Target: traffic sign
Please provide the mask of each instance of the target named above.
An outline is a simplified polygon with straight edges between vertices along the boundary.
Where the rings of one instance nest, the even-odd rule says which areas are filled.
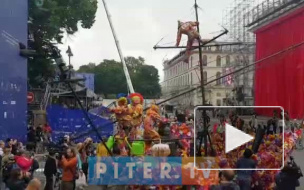
[[[32,103],[34,100],[34,93],[32,92],[28,92],[27,97],[27,101],[28,103]]]

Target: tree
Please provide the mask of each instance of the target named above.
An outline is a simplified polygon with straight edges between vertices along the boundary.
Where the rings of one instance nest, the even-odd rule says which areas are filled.
[[[104,94],[106,99],[110,94],[127,93],[127,85],[125,75],[124,75],[122,63],[118,62],[114,60],[105,60],[95,67],[91,62],[89,65],[84,65],[79,68],[78,72],[87,72],[95,74],[95,87],[96,93]],[[135,91],[140,93],[146,98],[159,98],[161,89],[160,90],[158,70],[153,66],[149,65],[145,65],[145,60],[141,57],[137,58],[131,57],[126,57],[125,59]]]
[[[45,45],[51,42],[61,43],[65,32],[70,35],[78,31],[78,27],[86,28],[88,29],[92,27],[95,21],[95,16],[97,9],[97,0],[29,0],[29,31],[30,35],[33,39],[33,43],[29,44],[30,48],[36,50],[39,55],[43,55],[45,54]],[[29,59],[28,63],[28,69],[30,84],[37,86],[35,79],[39,74],[43,76],[47,76],[51,73],[54,73],[54,67],[52,67],[53,60],[44,56],[44,58],[41,56],[41,58]]]

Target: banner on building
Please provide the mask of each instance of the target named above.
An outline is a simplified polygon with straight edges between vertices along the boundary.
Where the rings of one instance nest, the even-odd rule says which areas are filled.
[[[233,74],[227,76],[223,78],[222,79],[222,84],[225,86],[229,86],[233,85]],[[223,75],[222,73],[223,76],[233,72],[234,71],[232,67],[228,68],[223,68],[223,73],[222,71]]]
[[[76,73],[76,77],[80,78],[84,78],[85,79],[84,83],[85,87],[93,91],[94,93],[95,87],[94,88],[95,82],[95,74],[91,73]]]
[[[49,123],[53,130],[53,140],[58,142],[64,135],[68,135],[73,137],[88,131],[92,128],[88,123],[81,109],[71,109],[65,108],[59,105],[52,105],[47,108],[47,119]],[[98,115],[93,114],[89,113],[89,115],[95,125],[98,129],[100,134],[103,136],[107,136],[113,135],[113,124],[110,120],[103,118]],[[95,131],[89,135],[95,141],[100,141],[97,137]],[[79,139],[80,141],[87,137]]]
[[[0,82],[0,139],[12,138],[16,138],[23,141],[26,140],[27,124],[26,114],[27,110],[27,59],[20,56],[19,43],[27,44],[27,40],[28,32],[27,28],[28,14],[28,1],[12,0],[2,0],[0,8]]]

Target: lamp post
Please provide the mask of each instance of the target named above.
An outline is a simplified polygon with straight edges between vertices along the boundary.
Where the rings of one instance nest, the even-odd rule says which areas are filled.
[[[72,51],[71,50],[70,46],[68,46],[68,50],[66,52],[69,58],[69,66],[71,66],[71,58],[73,55]]]

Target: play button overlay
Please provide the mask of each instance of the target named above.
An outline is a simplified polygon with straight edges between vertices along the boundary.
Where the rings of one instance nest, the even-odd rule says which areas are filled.
[[[194,120],[193,132],[194,136],[192,149],[190,151],[194,158],[194,166],[196,170],[201,170],[201,172],[205,172],[209,170],[253,170],[257,171],[262,170],[281,170],[284,165],[284,161],[288,154],[283,154],[292,149],[292,145],[286,152],[286,142],[292,142],[287,139],[293,139],[294,136],[284,132],[284,118],[285,116],[283,107],[278,106],[197,106],[194,110]],[[209,162],[201,164],[201,158],[209,160]]]
[[[242,131],[236,128],[231,125],[226,123],[225,128],[225,153],[228,153],[233,150],[240,146],[241,146],[246,143],[254,139],[254,137],[245,133]]]

